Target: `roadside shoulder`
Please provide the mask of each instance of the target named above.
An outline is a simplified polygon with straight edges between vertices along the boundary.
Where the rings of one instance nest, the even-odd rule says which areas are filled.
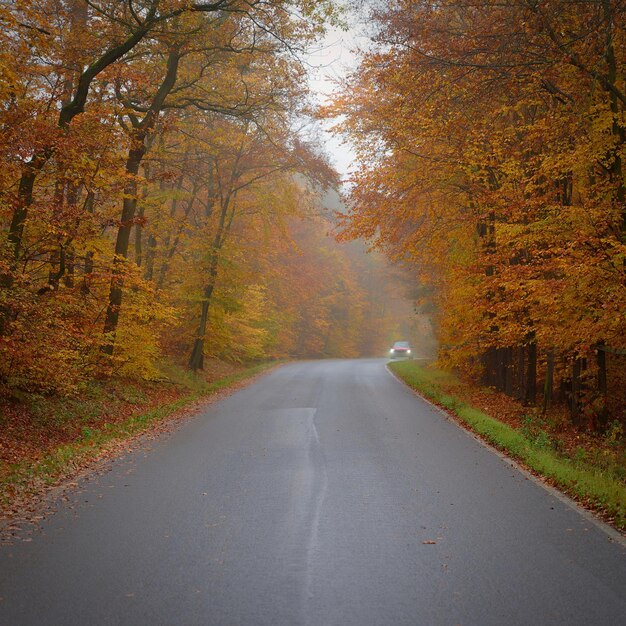
[[[10,467],[0,478],[0,542],[11,541],[13,536],[26,527],[36,526],[39,521],[54,513],[56,504],[63,501],[66,493],[76,488],[80,480],[88,480],[90,475],[107,472],[113,460],[172,432],[182,424],[196,416],[206,407],[253,383],[260,377],[280,366],[279,362],[256,365],[223,377],[162,404],[141,406],[129,416],[117,421],[104,421],[96,427],[84,428],[80,434],[71,441],[54,446],[36,458],[26,458]]]
[[[386,364],[388,373],[431,406],[446,419],[454,422],[470,436],[559,500],[577,511],[604,532],[610,540],[626,548],[626,535],[623,531],[626,526],[626,486],[615,480],[607,481],[606,476],[598,485],[595,472],[574,467],[568,461],[548,451],[535,449],[532,441],[511,427],[460,400],[445,396],[447,406],[437,401],[439,397],[429,385],[421,385],[395,371]]]

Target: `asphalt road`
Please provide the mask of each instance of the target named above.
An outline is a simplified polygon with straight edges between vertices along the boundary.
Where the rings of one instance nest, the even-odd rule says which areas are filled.
[[[539,486],[396,381],[385,369],[383,360],[297,362],[281,367],[249,387],[213,405],[169,435],[114,462],[110,472],[86,480],[28,540],[0,546],[0,625],[189,624],[361,626],[407,624],[481,625],[496,624],[626,624],[626,548],[578,510]]]

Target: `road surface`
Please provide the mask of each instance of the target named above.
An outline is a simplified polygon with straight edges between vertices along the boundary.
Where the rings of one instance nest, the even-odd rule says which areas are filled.
[[[339,360],[287,364],[224,400],[207,408],[173,432],[114,462],[110,472],[86,480],[28,540],[0,546],[0,623],[8,625],[178,624],[366,626],[371,625],[626,624],[626,548],[599,525],[528,478],[416,396],[388,373],[383,360]]]

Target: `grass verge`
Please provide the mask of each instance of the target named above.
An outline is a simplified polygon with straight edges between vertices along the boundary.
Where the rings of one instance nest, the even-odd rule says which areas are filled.
[[[32,499],[50,487],[73,475],[93,461],[116,451],[120,445],[137,435],[151,431],[183,409],[245,381],[276,365],[272,363],[263,363],[208,381],[169,364],[164,366],[165,381],[142,385],[125,381],[116,381],[105,384],[95,384],[81,396],[71,400],[32,398],[25,408],[27,414],[24,430],[31,434],[38,428],[50,435],[50,440],[33,450],[18,451],[17,459],[0,461],[0,512],[6,517],[21,513],[28,508]],[[161,394],[164,385],[168,390]]]
[[[626,483],[613,469],[591,463],[588,456],[584,459],[568,457],[553,449],[550,444],[551,440],[545,431],[530,430],[526,428],[516,428],[474,407],[456,394],[450,393],[450,389],[458,388],[459,383],[450,374],[409,361],[389,363],[390,369],[407,384],[430,400],[457,416],[460,421],[495,447],[506,453],[537,474],[587,507],[601,514],[604,519],[622,531],[626,531]]]

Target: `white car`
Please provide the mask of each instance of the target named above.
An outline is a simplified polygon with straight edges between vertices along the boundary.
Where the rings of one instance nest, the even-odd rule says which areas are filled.
[[[389,355],[390,359],[402,358],[406,358],[408,359],[412,358],[412,353],[409,342],[404,341],[397,341],[389,351]]]

